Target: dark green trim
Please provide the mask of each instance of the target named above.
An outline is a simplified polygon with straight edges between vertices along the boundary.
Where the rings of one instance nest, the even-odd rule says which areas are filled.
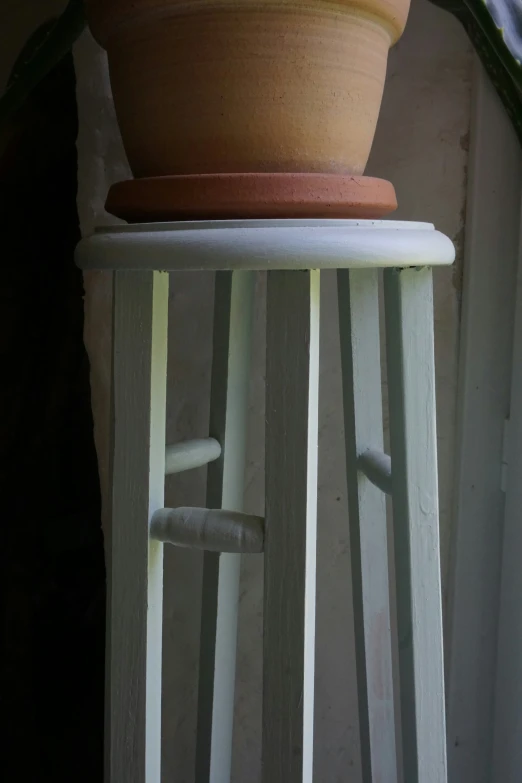
[[[522,145],[522,9],[517,4],[520,0],[431,0],[434,4],[453,14],[463,26],[497,92],[512,123],[519,140]]]
[[[69,51],[86,26],[83,0],[70,0],[62,15],[58,19],[47,23],[34,34],[24,48],[15,65],[7,88],[0,100],[0,129],[4,128],[22,107],[34,89],[51,71]]]

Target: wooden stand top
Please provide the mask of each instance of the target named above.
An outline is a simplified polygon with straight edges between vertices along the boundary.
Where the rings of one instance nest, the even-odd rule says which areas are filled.
[[[181,271],[327,269],[379,267],[417,267],[453,264],[456,252],[450,239],[436,230],[432,224],[409,221],[337,219],[277,219],[273,220],[236,220],[192,221],[122,225],[102,228],[80,242],[76,252],[76,263],[82,269]]]

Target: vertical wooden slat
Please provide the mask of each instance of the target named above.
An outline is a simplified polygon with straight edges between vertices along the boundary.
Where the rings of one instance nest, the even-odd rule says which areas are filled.
[[[447,783],[440,560],[438,506],[434,355],[432,273],[425,269],[385,270],[384,276],[393,497],[393,517],[395,549],[404,779],[408,783]]]
[[[246,271],[216,273],[210,416],[210,435],[223,446],[220,458],[208,466],[207,507],[241,511],[243,500],[250,360],[255,273]],[[229,783],[230,778],[233,728],[238,601],[241,555],[206,552],[204,558],[201,625],[196,758],[196,783]]]
[[[161,704],[163,544],[149,540],[149,522],[153,513],[164,504],[166,389],[168,305],[168,275],[160,272],[116,272],[114,298],[112,534],[110,542],[109,605],[109,656],[107,670],[107,780],[113,783],[161,783]]]
[[[360,734],[361,744],[362,776],[365,783],[397,783],[397,771],[392,668],[387,536],[385,495],[357,469],[357,456],[369,448],[383,451],[383,436],[379,325],[378,270],[338,270],[339,319],[341,348],[351,556]]]
[[[311,783],[313,766],[313,733],[316,565],[319,334],[319,272],[268,272],[267,315],[266,485],[266,525],[264,567],[264,603],[262,773],[263,783]]]

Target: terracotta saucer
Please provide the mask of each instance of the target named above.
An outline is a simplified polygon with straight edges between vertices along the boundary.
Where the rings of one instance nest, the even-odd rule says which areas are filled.
[[[378,219],[394,211],[398,205],[393,185],[385,180],[363,176],[295,173],[243,173],[235,174],[183,175],[136,179],[117,183],[110,188],[106,204],[107,211],[131,223],[182,220],[218,219],[315,218],[361,218]]]

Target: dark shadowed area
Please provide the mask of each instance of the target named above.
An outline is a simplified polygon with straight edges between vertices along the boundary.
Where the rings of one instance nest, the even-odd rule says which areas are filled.
[[[0,136],[0,265],[0,494],[2,501],[0,524],[1,615],[0,702],[3,723],[0,769],[6,783],[17,781],[94,782],[103,780],[103,710],[105,607],[105,569],[100,517],[100,500],[90,401],[89,368],[83,341],[83,289],[81,272],[74,266],[74,249],[80,235],[76,206],[77,172],[76,146],[77,124],[74,68],[70,54],[37,88],[9,128]]]

